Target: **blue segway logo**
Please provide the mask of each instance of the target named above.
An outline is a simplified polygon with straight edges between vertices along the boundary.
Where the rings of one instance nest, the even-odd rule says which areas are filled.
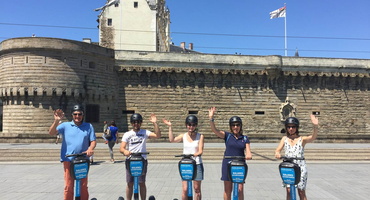
[[[242,183],[244,182],[245,174],[245,167],[243,166],[231,166],[231,176],[232,182],[237,183]]]
[[[180,166],[180,170],[181,176],[183,180],[192,180],[193,176],[193,170],[194,172],[193,165],[191,164],[181,164]]]
[[[131,161],[130,163],[130,167],[131,175],[134,176],[141,176],[143,168],[143,162],[141,161]]]
[[[281,168],[280,171],[280,173],[284,183],[287,184],[295,184],[295,172],[293,168]]]
[[[75,178],[78,179],[82,179],[87,177],[88,169],[88,163],[81,163],[79,164],[75,164],[74,166],[74,170]]]

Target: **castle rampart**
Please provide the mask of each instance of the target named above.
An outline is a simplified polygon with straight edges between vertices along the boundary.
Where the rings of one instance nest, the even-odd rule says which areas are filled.
[[[220,129],[227,130],[228,119],[234,115],[238,115],[244,120],[243,129],[253,142],[277,141],[281,137],[282,121],[288,116],[297,116],[301,121],[301,134],[308,134],[312,129],[309,119],[309,114],[317,114],[320,118],[320,126],[319,141],[345,142],[364,142],[370,140],[370,102],[370,82],[369,78],[370,60],[268,56],[220,55],[210,54],[164,53],[139,51],[115,51],[92,44],[53,38],[17,38],[4,41],[0,44],[0,94],[3,105],[3,129],[0,137],[17,138],[21,141],[24,138],[47,136],[47,131],[52,121],[52,110],[59,107],[67,110],[67,119],[72,104],[79,102],[87,106],[88,119],[100,133],[103,120],[116,120],[121,133],[128,129],[128,118],[134,111],[144,115],[144,128],[152,129],[148,119],[151,113],[156,113],[159,120],[166,117],[173,122],[175,134],[185,132],[184,119],[189,114],[196,114],[199,119],[199,129],[209,141],[216,138],[209,129],[208,110],[211,106],[217,106],[216,124]],[[167,135],[167,127],[159,123],[165,140]]]

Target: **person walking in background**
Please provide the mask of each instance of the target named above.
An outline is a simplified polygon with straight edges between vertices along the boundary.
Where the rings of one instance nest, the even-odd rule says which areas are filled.
[[[223,156],[243,156],[247,160],[253,159],[252,157],[249,138],[245,135],[243,135],[242,122],[241,118],[237,116],[231,117],[229,121],[230,132],[222,131],[217,129],[214,122],[214,115],[216,111],[216,107],[211,107],[209,110],[209,117],[211,129],[218,137],[224,139],[226,148]],[[222,164],[222,176],[221,178],[224,182],[224,200],[231,200],[232,187],[232,183],[228,176],[228,169],[227,164],[232,160],[224,158]],[[244,184],[239,184],[238,186],[239,200],[244,199]]]
[[[196,170],[197,174],[193,182],[195,197],[196,200],[202,200],[201,189],[201,182],[204,176],[204,169],[201,156],[203,152],[204,142],[204,136],[197,132],[198,118],[194,115],[189,115],[185,121],[185,125],[188,131],[175,137],[174,138],[172,128],[172,124],[169,120],[163,119],[163,121],[169,128],[169,140],[172,144],[172,142],[179,142],[183,141],[183,154],[194,154],[193,159],[195,159],[197,165]],[[182,181],[182,200],[187,200],[187,194],[188,190],[187,185],[187,181]]]
[[[293,157],[304,158],[304,148],[306,144],[312,142],[317,138],[318,132],[318,127],[319,123],[318,119],[315,115],[310,116],[313,126],[313,130],[312,135],[306,136],[299,136],[299,120],[294,117],[290,117],[286,119],[285,124],[286,136],[283,136],[278,146],[275,151],[275,157],[279,159],[281,158],[280,151],[284,148],[286,157]],[[305,193],[308,175],[305,160],[293,160],[294,163],[298,164],[301,170],[301,178],[298,184],[298,194],[301,200],[307,200],[306,193]],[[287,198],[285,199],[290,200],[290,190],[289,186],[286,186]]]
[[[113,148],[116,143],[118,144],[118,129],[114,121],[113,120],[107,128],[106,130],[104,135],[103,133],[103,139],[105,140],[105,144],[108,144],[110,155],[110,162],[114,163],[115,161],[114,159]],[[109,132],[109,138],[106,138],[106,136]]]
[[[58,144],[60,139],[60,134],[58,133],[57,132],[55,144]]]
[[[49,135],[55,135],[58,133],[62,135],[63,139],[61,147],[60,160],[63,164],[64,168],[64,177],[65,181],[64,194],[64,200],[72,200],[74,195],[74,179],[71,175],[70,170],[70,163],[73,158],[71,157],[66,157],[66,155],[82,153],[86,153],[90,158],[94,153],[94,149],[96,146],[96,137],[95,132],[93,126],[89,123],[83,122],[84,116],[84,110],[82,106],[78,104],[73,106],[72,111],[72,121],[60,123],[60,122],[64,117],[64,112],[60,109],[55,110],[53,115],[54,117],[54,121],[49,129]],[[88,177],[81,179],[81,200],[88,200],[89,195],[88,190]]]
[[[140,152],[146,152],[146,145],[147,139],[157,138],[161,138],[161,132],[159,127],[157,123],[157,118],[155,114],[151,114],[149,121],[153,123],[154,128],[154,132],[148,131],[150,130],[141,129],[141,125],[143,121],[142,115],[135,113],[130,117],[130,122],[133,128],[133,129],[125,133],[122,138],[122,142],[120,148],[120,152],[127,157],[126,162],[129,156],[130,157],[131,153]],[[133,187],[134,179],[129,172],[128,166],[126,164],[126,180],[127,184],[126,189],[126,199],[131,200],[133,195]],[[145,169],[139,178],[140,196],[142,200],[146,199],[146,182],[145,184],[146,178],[146,171],[147,167],[143,167]],[[147,155],[143,154],[142,156],[146,159],[145,166],[147,166]]]
[[[108,125],[107,121],[102,122],[104,123],[103,129],[103,133],[105,133],[108,127]]]

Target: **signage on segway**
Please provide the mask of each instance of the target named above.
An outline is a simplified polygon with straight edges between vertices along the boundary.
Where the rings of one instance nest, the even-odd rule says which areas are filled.
[[[295,180],[296,180],[294,168],[280,168],[280,172],[282,179],[285,184],[295,184]]]
[[[246,170],[244,166],[231,166],[231,176],[232,182],[237,183],[244,183],[245,178]]]
[[[143,167],[143,161],[131,161],[130,164],[130,171],[132,176],[140,176],[142,175]]]
[[[299,165],[296,164],[291,162],[282,162],[279,166],[280,174],[282,179],[285,184],[291,184],[295,185],[299,183],[300,179],[301,173]]]
[[[82,179],[87,177],[88,169],[89,168],[88,163],[81,163],[79,164],[75,164],[74,167],[74,174],[76,179]]]
[[[180,163],[180,170],[181,178],[184,180],[191,180],[193,179],[194,165],[192,164],[186,164],[182,163],[181,165]]]

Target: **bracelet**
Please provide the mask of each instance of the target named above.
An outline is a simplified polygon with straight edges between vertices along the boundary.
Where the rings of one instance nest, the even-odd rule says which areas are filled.
[[[212,118],[209,120],[212,122],[214,122],[214,119]]]

